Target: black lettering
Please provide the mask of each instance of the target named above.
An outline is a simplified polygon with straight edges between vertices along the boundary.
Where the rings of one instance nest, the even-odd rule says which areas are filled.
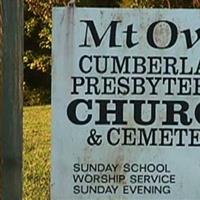
[[[147,31],[147,40],[150,46],[157,49],[166,49],[171,47],[176,43],[178,36],[178,30],[175,24],[169,21],[164,20],[160,20],[155,22],[150,25]],[[160,23],[165,23],[169,25],[171,32],[171,38],[169,44],[164,47],[158,46],[155,41],[154,37],[154,33],[155,27]]]
[[[99,35],[95,26],[94,22],[91,20],[80,20],[80,22],[86,23],[86,27],[85,36],[84,44],[78,46],[81,47],[91,47],[91,44],[89,44],[88,39],[88,30],[90,30],[90,32],[94,41],[96,47],[99,47],[101,45],[102,41],[103,40],[105,36],[109,29],[110,31],[110,36],[109,47],[121,47],[121,45],[117,45],[116,42],[116,36],[117,28],[117,24],[121,22],[122,21],[111,21],[110,25],[108,27],[101,37]]]
[[[166,125],[177,125],[179,124],[177,120],[175,119],[175,115],[178,114],[180,118],[180,122],[184,125],[190,125],[192,123],[192,119],[191,118],[189,119],[187,114],[186,111],[188,110],[189,106],[187,102],[185,101],[163,101],[163,104],[166,104],[166,111],[167,109],[166,116],[166,121],[165,121],[161,124]],[[181,109],[177,109],[177,106],[181,107],[179,108]]]
[[[67,110],[67,115],[70,121],[75,124],[78,125],[84,125],[90,122],[90,121],[92,117],[91,113],[90,115],[89,113],[85,120],[80,120],[77,115],[77,111],[76,111],[78,106],[83,105],[87,107],[88,109],[92,109],[92,100],[76,99],[78,100],[74,100],[68,105]]]

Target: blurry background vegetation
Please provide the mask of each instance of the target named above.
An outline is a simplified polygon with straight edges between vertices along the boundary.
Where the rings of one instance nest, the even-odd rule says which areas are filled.
[[[25,0],[25,43],[25,48],[24,63],[25,67],[24,82],[24,105],[36,105],[49,104],[50,100],[51,76],[51,32],[52,28],[51,11],[53,6],[66,6],[69,0]],[[77,0],[77,6],[96,7],[118,7],[141,8],[189,8],[200,7],[200,0]]]

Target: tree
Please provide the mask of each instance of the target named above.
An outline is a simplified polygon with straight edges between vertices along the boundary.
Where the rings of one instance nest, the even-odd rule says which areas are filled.
[[[200,0],[122,0],[121,5],[123,7],[141,8],[191,8],[200,7]]]
[[[25,104],[30,104],[30,101],[38,103],[43,99],[44,99],[46,103],[46,95],[49,103],[50,97],[50,86],[51,76],[50,78],[51,70],[51,31],[52,27],[51,12],[53,6],[67,6],[68,0],[25,0],[25,48],[24,63],[25,67],[24,78]],[[120,0],[77,0],[77,6],[100,7],[106,7],[104,6],[113,7],[119,7]]]

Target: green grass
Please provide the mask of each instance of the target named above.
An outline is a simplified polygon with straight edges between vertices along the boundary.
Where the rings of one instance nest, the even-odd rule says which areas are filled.
[[[36,107],[25,107],[24,110],[24,146],[23,157],[24,161],[23,166],[23,175],[24,173],[23,182],[24,186],[23,187],[23,194],[24,192],[23,199],[26,200],[50,200],[50,160],[51,138],[51,111],[50,106],[38,106]]]

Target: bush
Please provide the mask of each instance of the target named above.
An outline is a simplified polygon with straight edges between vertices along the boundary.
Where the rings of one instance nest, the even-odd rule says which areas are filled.
[[[25,106],[42,105],[50,104],[51,100],[51,94],[50,90],[43,88],[31,88],[25,85],[24,86],[24,104]]]

